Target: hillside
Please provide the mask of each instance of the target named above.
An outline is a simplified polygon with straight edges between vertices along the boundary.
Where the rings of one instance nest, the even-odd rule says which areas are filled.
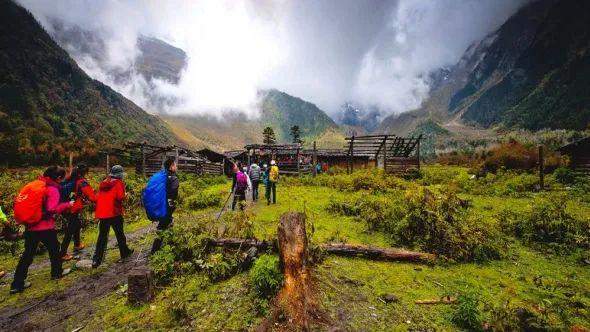
[[[587,128],[590,122],[590,55],[588,51],[590,44],[590,25],[586,22],[590,11],[590,3],[571,0],[540,0],[527,5],[515,14],[494,33],[468,50],[458,64],[451,68],[448,81],[432,88],[431,96],[420,109],[385,119],[380,127],[379,131],[408,132],[427,119],[432,119],[452,129],[462,129],[464,124],[486,128],[499,126],[535,130],[544,128],[581,130]]]
[[[163,119],[168,123],[175,133],[179,137],[189,145],[197,147],[208,147],[219,150],[238,149],[249,143],[262,143],[262,131],[264,127],[271,126],[275,131],[278,142],[291,142],[290,128],[297,124],[300,128],[303,140],[309,143],[315,139],[322,147],[341,147],[343,140],[343,132],[334,121],[315,105],[277,90],[260,91],[259,118],[249,118],[240,112],[226,112],[219,118],[206,115],[186,115],[180,116],[162,115]]]
[[[153,143],[171,143],[177,140],[161,120],[147,113],[130,101],[107,86],[87,76],[70,57],[42,28],[29,12],[9,0],[0,0],[0,158],[8,164],[58,162],[64,160],[64,151],[76,151],[87,156],[95,156],[98,149],[127,140],[146,140]]]

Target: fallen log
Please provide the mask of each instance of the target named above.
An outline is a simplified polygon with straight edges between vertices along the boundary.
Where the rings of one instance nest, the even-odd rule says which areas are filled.
[[[341,244],[324,244],[320,246],[320,248],[330,254],[353,257],[359,256],[370,259],[390,261],[428,262],[435,260],[435,255],[427,253],[409,251],[401,249],[391,248],[385,248],[371,247],[359,245]]]
[[[351,257],[363,257],[369,259],[389,261],[426,262],[430,262],[434,260],[436,256],[434,254],[410,251],[394,248],[387,248],[371,247],[359,245],[341,244],[323,244],[319,247],[329,254]],[[222,238],[220,239],[209,239],[209,245],[217,247],[222,247],[234,249],[245,249],[254,247],[261,251],[271,250],[278,253],[278,247],[276,241],[262,241],[254,239]]]
[[[425,305],[440,304],[453,304],[457,302],[457,298],[449,296],[445,296],[439,299],[417,300],[415,302],[415,304]]]

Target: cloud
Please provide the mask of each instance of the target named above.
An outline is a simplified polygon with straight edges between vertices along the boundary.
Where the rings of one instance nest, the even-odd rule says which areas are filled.
[[[90,57],[74,44],[66,48],[89,75],[110,85],[149,111],[164,111],[176,113],[219,114],[226,109],[239,109],[251,115],[256,115],[257,90],[267,88],[276,88],[315,103],[330,114],[336,114],[341,104],[347,101],[376,106],[389,113],[406,111],[416,107],[428,96],[428,73],[438,68],[455,64],[469,44],[494,30],[522,5],[525,0],[322,0],[227,0],[223,1],[89,0],[19,0],[47,29],[51,29],[50,19],[58,19],[66,24],[90,31],[104,41],[101,57]],[[149,36],[161,39],[184,50],[189,58],[178,85],[158,79],[149,82],[132,69],[139,53],[137,42],[138,36]],[[153,94],[173,103],[153,104]],[[123,80],[115,73],[127,70],[130,76]]]

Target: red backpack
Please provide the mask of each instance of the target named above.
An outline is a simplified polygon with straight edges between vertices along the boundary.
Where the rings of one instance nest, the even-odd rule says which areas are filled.
[[[42,220],[43,212],[43,204],[46,191],[46,182],[42,180],[35,180],[24,186],[20,191],[14,202],[14,216],[17,223],[27,225],[34,224]]]

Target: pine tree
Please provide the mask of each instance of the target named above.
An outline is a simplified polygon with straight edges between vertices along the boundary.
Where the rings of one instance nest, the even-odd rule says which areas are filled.
[[[272,127],[265,127],[263,131],[263,143],[267,145],[272,145],[276,144],[276,137],[274,131]]]
[[[301,137],[300,128],[298,125],[295,125],[290,128],[290,132],[292,137],[292,142],[302,144],[303,142],[300,137]]]

